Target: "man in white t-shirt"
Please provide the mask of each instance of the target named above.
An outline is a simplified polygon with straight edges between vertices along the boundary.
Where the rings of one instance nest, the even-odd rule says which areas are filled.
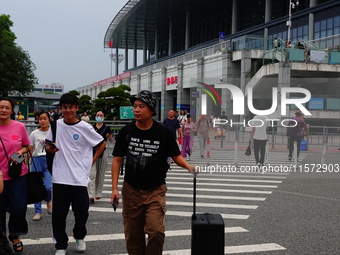
[[[251,122],[252,130],[250,136],[250,141],[253,137],[254,139],[254,155],[256,163],[256,165],[260,166],[264,166],[265,153],[267,138],[267,134],[266,132],[267,130],[270,122],[265,120],[269,118],[268,117],[264,115],[256,115]]]
[[[66,250],[68,245],[68,236],[65,230],[67,216],[71,203],[75,219],[75,225],[73,229],[73,236],[76,241],[76,247],[78,251],[83,252],[87,249],[84,239],[87,233],[86,228],[86,223],[88,218],[89,202],[89,198],[87,189],[90,179],[90,175],[91,167],[104,150],[106,143],[101,135],[96,132],[93,127],[84,121],[78,119],[76,113],[79,109],[79,102],[77,97],[69,92],[61,96],[59,105],[64,118],[57,120],[56,127],[56,138],[55,142],[56,148],[52,148],[52,146],[47,146],[46,150],[51,153],[55,153],[53,164],[52,180],[53,186],[52,190],[53,194],[52,204],[53,202],[52,223],[53,237],[55,240],[56,254],[66,254]],[[46,139],[52,140],[51,128],[48,132]],[[98,146],[95,155],[93,155],[93,147]]]

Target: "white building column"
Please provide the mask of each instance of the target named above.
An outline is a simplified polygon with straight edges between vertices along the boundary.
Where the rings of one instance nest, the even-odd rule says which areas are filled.
[[[165,119],[167,116],[169,109],[172,109],[173,98],[173,94],[172,91],[167,91],[166,88],[167,84],[166,86],[167,69],[165,66],[162,70],[161,77],[162,77],[161,84],[161,120]]]
[[[283,87],[290,87],[291,81],[291,64],[288,62],[280,62],[279,64],[278,83],[278,88],[277,107],[277,119],[281,119],[282,118],[281,113],[282,112],[281,105],[281,91]],[[287,105],[286,108],[286,112],[287,116],[285,117],[289,117],[289,105]],[[288,99],[289,97],[289,95],[285,95],[287,96]]]
[[[197,70],[196,72],[197,76],[196,78],[197,82],[204,82],[204,59],[203,57],[196,59],[197,65]],[[201,99],[202,101],[202,92],[201,90],[197,90],[199,93],[199,97],[196,98],[196,115],[195,117],[196,121],[201,113],[202,109]],[[201,85],[197,84],[196,85],[197,87],[201,87]]]
[[[136,93],[138,94],[141,90],[141,75],[139,74],[137,74],[137,88]]]
[[[241,68],[240,79],[240,88],[244,94],[245,96],[245,88],[249,80],[246,76],[251,67],[252,63],[251,62],[251,50],[242,50]],[[245,111],[245,115],[242,115],[240,115],[240,122],[242,122],[245,118],[245,116],[246,115],[248,115],[248,109],[246,106]]]
[[[190,89],[183,89],[183,69],[183,65],[182,63],[177,65],[177,74],[178,78],[177,91],[177,104],[185,104],[190,105]]]
[[[137,67],[137,40],[136,36],[137,38],[137,33],[135,33],[134,43],[134,47],[133,62],[133,67]]]
[[[128,56],[128,42],[127,44],[128,40],[126,40],[125,49],[125,57],[124,55],[125,59],[124,58],[125,62],[125,67],[124,71],[128,70],[128,62],[129,64],[128,59],[129,59]]]
[[[237,83],[239,75],[239,69],[238,64],[233,62],[232,59],[232,53],[233,52],[229,51],[228,52],[224,52],[222,56],[222,76],[220,82],[223,84],[231,84],[236,86],[240,86]],[[230,90],[226,89],[221,89],[221,94],[222,104],[221,111],[225,110],[227,115],[229,119],[234,119],[234,122],[235,121],[237,117],[233,117],[233,107]]]
[[[147,61],[147,33],[148,32],[144,31],[144,35],[143,48],[143,63],[144,65]]]

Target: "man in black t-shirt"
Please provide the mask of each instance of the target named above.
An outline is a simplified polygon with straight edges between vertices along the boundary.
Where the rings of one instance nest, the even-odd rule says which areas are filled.
[[[164,118],[163,124],[168,128],[175,139],[176,139],[176,132],[177,130],[177,135],[179,138],[182,137],[181,132],[180,124],[179,120],[175,117],[176,113],[174,110],[170,110],[168,113],[168,116],[165,120]]]
[[[144,90],[130,100],[133,106],[133,110],[135,121],[122,128],[117,138],[113,153],[112,170],[112,188],[111,203],[113,204],[115,200],[119,201],[118,180],[120,167],[123,157],[126,156],[126,160],[124,181],[122,189],[123,202],[123,213],[126,243],[126,247],[129,254],[162,254],[165,235],[164,220],[166,204],[165,194],[167,190],[165,179],[168,168],[167,158],[171,157],[177,165],[187,169],[192,173],[195,171],[195,167],[188,164],[181,155],[175,139],[164,125],[153,120],[151,117],[156,115],[155,111],[156,107],[156,98],[152,95],[150,91]],[[146,243],[145,234],[149,235]]]

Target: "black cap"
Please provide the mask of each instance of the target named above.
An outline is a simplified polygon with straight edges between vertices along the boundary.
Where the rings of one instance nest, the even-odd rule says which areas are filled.
[[[156,98],[150,91],[146,90],[141,90],[137,95],[130,98],[130,101],[133,106],[134,103],[136,99],[140,100],[147,104],[149,107],[153,112],[152,116],[155,116],[156,114]]]

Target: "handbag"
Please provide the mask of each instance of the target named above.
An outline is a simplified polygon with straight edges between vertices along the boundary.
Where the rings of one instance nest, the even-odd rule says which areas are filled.
[[[47,197],[47,193],[46,188],[43,181],[43,174],[40,172],[29,172],[27,175],[27,204],[32,204],[45,200]]]
[[[44,178],[43,173],[39,172],[31,172],[28,166],[29,173],[28,171],[27,178],[27,204],[32,204],[45,200],[48,196],[46,188],[44,184],[43,179]],[[29,151],[32,161],[35,167],[35,169],[37,169],[34,162],[32,157],[30,151]]]
[[[0,137],[1,142],[4,149],[4,151],[8,160],[8,176],[15,179],[16,178],[20,177],[22,172],[22,162],[20,163],[15,162],[10,160],[8,156],[7,151],[4,145],[2,138]]]
[[[245,154],[246,156],[250,156],[251,154],[251,140],[249,140],[249,144],[246,150]]]

